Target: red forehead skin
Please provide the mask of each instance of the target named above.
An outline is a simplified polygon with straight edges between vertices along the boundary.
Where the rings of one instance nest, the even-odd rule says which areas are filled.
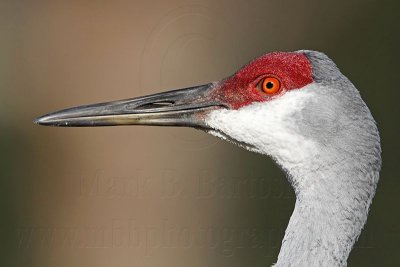
[[[307,57],[301,53],[297,52],[273,52],[262,56],[252,61],[237,72],[232,76],[222,81],[216,88],[213,93],[213,97],[227,105],[233,109],[237,109],[255,102],[262,102],[267,101],[280,95],[289,90],[298,89],[313,82],[311,64]],[[268,96],[257,88],[257,84],[266,76],[274,76],[280,79],[282,88],[277,95]]]

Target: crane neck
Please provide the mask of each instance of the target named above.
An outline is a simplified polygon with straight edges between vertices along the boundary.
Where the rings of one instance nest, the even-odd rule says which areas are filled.
[[[348,256],[366,221],[370,204],[375,191],[378,178],[378,172],[368,173],[349,164],[341,168],[339,172],[335,166],[328,170],[309,172],[306,180],[302,177],[289,177],[291,181],[312,181],[316,179],[322,180],[325,182],[306,184],[302,182],[296,184],[292,184],[296,192],[296,204],[285,233],[276,267],[291,266],[346,266]],[[302,172],[295,175],[302,175]]]

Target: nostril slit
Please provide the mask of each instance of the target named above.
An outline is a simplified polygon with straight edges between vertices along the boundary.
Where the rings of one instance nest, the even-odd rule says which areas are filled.
[[[170,101],[163,101],[159,102],[156,102],[151,104],[162,106],[170,106],[174,104],[176,102]]]
[[[162,101],[158,102],[146,103],[145,104],[134,107],[137,109],[148,109],[159,108],[171,106],[176,102],[173,101]]]

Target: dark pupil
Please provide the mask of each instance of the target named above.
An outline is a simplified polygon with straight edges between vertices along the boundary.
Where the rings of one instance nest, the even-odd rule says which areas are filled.
[[[266,85],[267,88],[269,89],[273,88],[273,84],[274,85],[272,82],[268,82]]]

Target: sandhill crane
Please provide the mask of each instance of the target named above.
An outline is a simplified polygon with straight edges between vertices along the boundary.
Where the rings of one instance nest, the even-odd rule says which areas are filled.
[[[270,156],[286,173],[296,195],[296,204],[285,233],[279,255],[275,266],[346,266],[348,256],[366,221],[370,204],[375,193],[381,164],[380,136],[375,121],[356,88],[339,70],[331,59],[321,52],[303,50],[294,52],[272,52],[255,59],[231,76],[218,82],[131,99],[90,105],[66,109],[40,117],[35,122],[42,125],[61,126],[157,125],[162,126],[185,126],[197,128],[247,149]]]

